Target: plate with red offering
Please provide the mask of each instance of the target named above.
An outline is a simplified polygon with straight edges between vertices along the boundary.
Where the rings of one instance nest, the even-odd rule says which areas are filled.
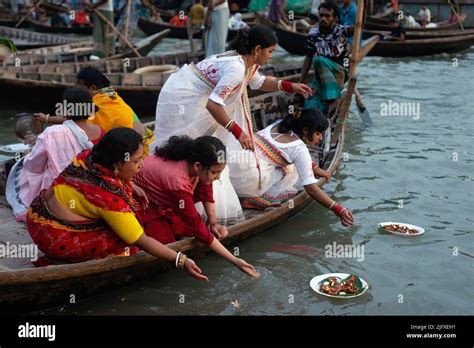
[[[331,273],[317,276],[312,279],[310,283],[311,288],[316,292],[324,296],[335,298],[352,298],[357,297],[365,293],[368,289],[368,285],[366,281],[356,275],[344,273]]]
[[[417,236],[422,234],[426,232],[425,231],[424,229],[418,226],[405,223],[393,222],[383,222],[377,225],[385,231],[394,234],[404,236]]]

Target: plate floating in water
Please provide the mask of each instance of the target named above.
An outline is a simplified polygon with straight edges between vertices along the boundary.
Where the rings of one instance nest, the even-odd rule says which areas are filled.
[[[24,153],[30,150],[31,149],[29,145],[21,143],[16,143],[18,144],[12,144],[0,146],[0,152],[11,153]]]
[[[394,234],[404,236],[416,236],[425,233],[424,229],[418,226],[405,223],[393,222],[382,222],[377,225],[385,231]]]
[[[361,278],[350,274],[344,273],[328,273],[330,274],[325,274],[314,277],[310,282],[311,288],[316,292],[321,295],[333,298],[352,298],[360,296],[365,293],[368,289],[368,283]],[[354,276],[356,281],[353,283],[357,286],[358,285],[356,293],[346,293],[341,290],[338,294],[332,294],[325,292],[321,289],[324,286],[330,286],[333,281],[337,282],[340,286],[343,281],[347,281],[350,276]]]

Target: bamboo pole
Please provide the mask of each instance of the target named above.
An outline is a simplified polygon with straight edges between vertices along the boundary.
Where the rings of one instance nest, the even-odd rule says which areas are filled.
[[[17,28],[23,23],[25,19],[29,17],[33,11],[34,10],[40,5],[44,2],[44,0],[40,0],[38,3],[28,10],[26,14],[16,23],[15,28]]]
[[[359,53],[364,7],[364,0],[358,0],[357,7],[357,11],[354,36],[354,43],[351,54],[352,58],[349,73],[348,86],[345,94],[339,104],[336,111],[337,118],[335,117],[337,125],[331,140],[332,145],[335,145],[344,127],[346,127],[346,120],[349,109],[356,86],[356,76],[357,65],[359,62]]]
[[[352,55],[353,61],[350,67],[349,74],[349,78],[355,77],[357,66],[359,62],[359,54],[362,26],[364,10],[364,0],[358,0],[357,9],[356,21],[354,29],[354,38],[353,40],[354,44],[352,50]]]
[[[125,30],[125,38],[128,39],[129,27],[130,18],[131,14],[131,5],[132,1],[131,0],[127,0],[127,7],[126,18],[124,30]]]
[[[464,27],[460,18],[460,15],[451,2],[451,0],[448,0],[448,4],[449,4],[452,10],[456,16],[458,23],[461,29],[464,30]]]
[[[185,23],[187,31],[188,38],[190,43],[190,49],[192,54],[194,55],[195,51],[194,43],[193,38],[193,31],[191,27],[191,21],[189,16],[185,17]]]
[[[99,17],[114,31],[118,34],[118,35],[130,49],[134,52],[137,57],[142,57],[141,55],[136,49],[115,27],[99,10],[95,9],[94,8],[94,13]]]

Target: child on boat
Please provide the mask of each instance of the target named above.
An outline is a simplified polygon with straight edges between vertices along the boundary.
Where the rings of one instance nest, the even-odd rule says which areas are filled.
[[[91,149],[81,152],[72,162],[54,181],[50,188],[42,191],[33,201],[28,211],[27,218],[28,230],[37,247],[49,257],[65,261],[76,262],[116,255],[131,255],[138,251],[137,246],[152,255],[175,263],[176,267],[184,268],[196,279],[207,280],[193,261],[181,253],[177,253],[145,234],[135,214],[138,207],[132,195],[144,198],[143,191],[133,185],[130,179],[142,169],[144,156],[142,136],[132,129],[120,127],[111,130]]]
[[[319,110],[314,108],[296,112],[256,133],[254,138],[260,167],[260,174],[256,162],[248,163],[248,170],[235,177],[231,171],[231,181],[237,193],[242,199],[241,203],[244,208],[264,209],[273,206],[277,206],[297,195],[298,191],[302,188],[317,202],[335,212],[340,218],[343,226],[351,226],[353,222],[353,216],[350,210],[338,204],[322,191],[317,184],[315,174],[329,180],[332,173],[320,168],[312,159],[307,145],[314,146],[320,144],[323,138],[323,134],[329,126],[327,119]]]
[[[209,136],[203,136],[193,140],[186,136],[178,137],[173,135],[164,146],[156,149],[155,154],[145,159],[142,171],[134,177],[134,182],[146,192],[150,205],[142,216],[142,221],[145,227],[145,233],[164,244],[175,242],[177,238],[188,237],[194,237],[204,244],[209,246],[213,251],[251,276],[258,277],[259,273],[255,271],[254,267],[231,253],[221,244],[217,238],[225,238],[228,234],[226,227],[219,224],[214,207],[213,188],[212,184],[214,180],[219,180],[220,176],[226,165],[226,149],[222,142],[217,138]],[[207,215],[209,227],[203,221],[195,206],[196,202],[202,202]]]

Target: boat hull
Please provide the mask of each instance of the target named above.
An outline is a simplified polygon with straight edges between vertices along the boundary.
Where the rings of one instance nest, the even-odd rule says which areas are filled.
[[[388,41],[379,41],[369,55],[373,56],[390,57],[411,57],[431,55],[443,53],[453,53],[462,51],[474,45],[474,35],[467,35],[463,36],[431,39],[407,40],[402,42]]]

